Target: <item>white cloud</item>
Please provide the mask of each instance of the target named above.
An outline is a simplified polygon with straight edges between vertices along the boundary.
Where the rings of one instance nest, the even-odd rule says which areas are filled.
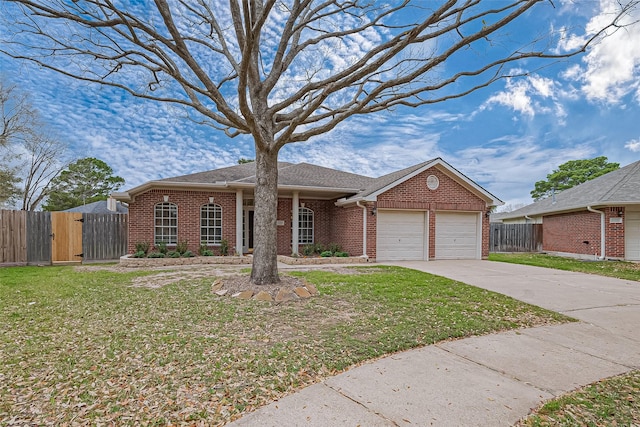
[[[640,138],[636,139],[634,139],[627,142],[624,146],[629,150],[633,152],[640,152]]]
[[[546,99],[546,98],[555,99],[557,90],[555,82],[548,78],[537,75],[533,75],[517,79],[512,78],[507,80],[505,84],[505,90],[497,93],[489,98],[479,109],[482,110],[489,108],[494,104],[502,105],[518,113],[532,117],[540,113],[548,113],[553,111],[535,98]]]
[[[613,104],[620,103],[625,95],[640,91],[640,24],[634,22],[640,18],[640,8],[635,8],[619,22],[627,27],[609,30],[606,38],[591,47],[583,58],[581,66],[575,65],[566,70],[562,77],[580,82],[582,91],[589,100],[602,101]],[[571,34],[558,45],[559,51],[568,51],[579,47],[600,28],[606,26],[616,14],[620,6],[616,0],[601,0],[598,13],[590,19],[583,35]],[[640,103],[640,95],[636,99]]]

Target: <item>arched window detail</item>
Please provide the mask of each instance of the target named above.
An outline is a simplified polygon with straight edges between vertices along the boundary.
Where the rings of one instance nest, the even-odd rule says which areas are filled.
[[[201,207],[200,231],[201,244],[214,245],[220,244],[222,239],[222,209],[220,205],[216,204],[206,204]]]
[[[163,202],[155,205],[154,212],[154,222],[155,226],[154,237],[154,244],[157,245],[163,242],[169,245],[173,245],[177,244],[177,205],[169,202]]]
[[[310,208],[300,207],[298,213],[299,217],[298,218],[298,244],[310,244],[314,243],[314,213]]]

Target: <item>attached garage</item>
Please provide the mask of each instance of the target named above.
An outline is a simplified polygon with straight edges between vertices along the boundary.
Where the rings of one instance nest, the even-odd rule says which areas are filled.
[[[481,235],[480,214],[473,212],[436,212],[435,224],[435,259],[481,259]]]
[[[428,260],[428,239],[426,223],[426,212],[422,211],[407,211],[379,210],[377,214],[377,259],[386,261],[403,260]]]
[[[640,211],[627,211],[625,218],[625,259],[629,260],[640,261]]]

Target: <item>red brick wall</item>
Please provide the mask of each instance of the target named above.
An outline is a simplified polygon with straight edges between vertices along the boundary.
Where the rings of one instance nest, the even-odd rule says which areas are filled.
[[[603,209],[599,209],[605,212],[606,243],[605,252],[606,257],[619,258],[623,259],[625,256],[624,215],[625,211],[624,207],[611,207]],[[610,218],[621,218],[621,223],[610,223]]]
[[[134,202],[129,203],[129,240],[128,249],[130,253],[134,252],[136,243],[143,242],[150,242],[153,246],[154,238],[154,208],[156,204],[164,201],[163,196],[169,195],[169,202],[177,205],[178,213],[178,229],[177,242],[188,241],[189,249],[196,253],[200,244],[200,209],[202,205],[209,203],[209,197],[214,196],[214,203],[220,205],[222,209],[222,238],[228,240],[230,247],[230,253],[234,253],[235,241],[235,193],[186,191],[170,190],[151,190],[136,197]],[[210,249],[217,250],[220,246],[212,246]]]
[[[292,239],[292,199],[278,198],[277,215],[277,221],[284,221],[284,225],[277,225],[277,250],[279,255],[291,255],[292,251],[291,243]]]
[[[600,214],[590,212],[584,211],[548,216],[543,217],[543,251],[561,252],[588,255],[600,254]]]
[[[345,207],[334,207],[332,214],[333,222],[332,236],[331,240],[339,244],[345,252],[352,256],[359,256],[363,255],[363,246],[362,242],[363,232],[363,209],[355,205]],[[367,256],[371,258],[376,258],[376,221],[377,217],[373,215],[374,204],[367,204]]]
[[[573,254],[601,256],[601,214],[585,210],[582,211],[549,216],[545,216],[543,220],[543,250],[547,251],[571,253]],[[605,257],[624,258],[624,207],[609,207],[597,210],[605,212]],[[618,211],[623,213],[622,223],[610,223],[610,219],[619,217]]]

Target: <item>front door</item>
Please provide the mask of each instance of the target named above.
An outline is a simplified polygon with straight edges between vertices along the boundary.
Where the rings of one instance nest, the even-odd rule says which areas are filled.
[[[243,212],[243,253],[253,253],[254,243],[254,210],[246,209]]]
[[[68,212],[52,212],[51,217],[52,235],[52,263],[78,263],[82,261],[82,213]]]

